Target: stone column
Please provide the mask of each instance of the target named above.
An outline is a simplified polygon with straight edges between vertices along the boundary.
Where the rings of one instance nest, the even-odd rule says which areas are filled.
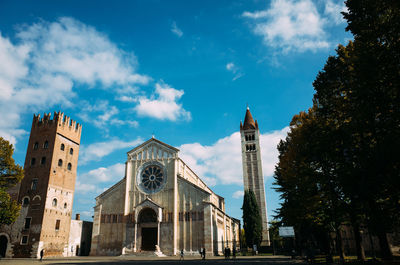
[[[138,226],[136,221],[135,219],[135,224],[134,239],[134,244],[133,251],[136,252],[137,252],[137,232]]]
[[[213,248],[213,232],[214,234],[212,215],[212,205],[207,203],[204,207],[204,249],[205,247],[207,253],[213,253],[214,249]]]

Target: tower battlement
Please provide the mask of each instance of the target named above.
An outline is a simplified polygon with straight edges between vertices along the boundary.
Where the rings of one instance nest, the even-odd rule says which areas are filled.
[[[60,112],[54,112],[53,118],[51,113],[44,113],[42,118],[40,114],[36,115],[34,114],[32,125],[32,129],[54,129],[58,132],[75,141],[79,143],[82,129],[82,125],[73,120],[69,116],[65,116],[63,112],[59,111]]]

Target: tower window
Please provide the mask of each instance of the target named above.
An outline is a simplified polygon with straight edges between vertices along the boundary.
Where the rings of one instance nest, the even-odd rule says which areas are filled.
[[[67,203],[64,203],[64,209],[68,208],[67,207]]]
[[[54,198],[52,202],[52,206],[56,207],[57,205],[57,199]]]
[[[31,190],[36,190],[37,188],[38,179],[37,178],[33,178],[35,179],[32,179],[31,188]]]
[[[21,205],[25,206],[28,206],[29,204],[29,198],[27,197],[26,196],[23,200],[23,204]]]
[[[62,143],[60,148],[63,152],[65,148],[65,147],[64,143],[63,145]]]
[[[34,159],[33,157],[31,160],[31,166],[35,165],[36,161],[35,157]]]
[[[72,156],[73,152],[73,148],[70,148],[70,153]]]
[[[35,150],[37,150],[39,145],[39,143],[37,142],[35,142],[33,148]]]
[[[58,166],[61,167],[63,163],[62,159],[59,159],[58,162]]]
[[[31,217],[27,217],[29,218],[25,218],[24,230],[25,229],[29,229],[31,224]]]
[[[28,237],[29,236],[26,235],[22,236],[21,241],[21,245],[26,245],[28,242]]]
[[[47,139],[44,143],[43,147],[44,149],[48,149],[48,143]]]
[[[72,164],[70,163],[68,163],[67,168],[69,170],[71,170],[72,166]]]
[[[55,226],[55,230],[59,230],[60,228],[60,220],[58,219],[57,218]]]
[[[42,157],[41,160],[41,165],[44,165],[46,162],[46,157]]]

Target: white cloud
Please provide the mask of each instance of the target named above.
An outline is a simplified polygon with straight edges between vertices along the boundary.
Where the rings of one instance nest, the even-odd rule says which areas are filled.
[[[243,190],[239,190],[237,191],[236,191],[232,194],[232,198],[239,199],[243,197],[244,196],[244,192]]]
[[[226,69],[234,74],[234,76],[232,80],[234,81],[238,79],[244,75],[240,70],[241,69],[232,62],[230,62],[226,64]]]
[[[84,194],[88,192],[94,191],[96,190],[96,186],[94,184],[82,183],[79,181],[77,181],[75,187],[75,191],[78,193],[82,193]]]
[[[183,36],[183,33],[181,29],[179,28],[178,27],[175,21],[173,22],[172,23],[171,28],[171,32],[173,33],[180,38],[181,37]]]
[[[136,85],[148,84],[150,77],[137,73],[137,62],[135,56],[120,49],[103,34],[92,27],[84,24],[72,18],[63,17],[54,22],[47,22],[42,20],[34,24],[20,26],[17,30],[15,43],[0,33],[0,113],[7,113],[0,121],[0,134],[15,143],[18,137],[25,133],[19,129],[22,114],[34,112],[58,104],[62,107],[69,107],[74,105],[80,87],[94,87],[106,90],[111,88],[120,95],[131,94]],[[109,119],[106,115],[100,118],[104,121]]]
[[[341,1],[327,0],[325,3],[325,7],[324,14],[329,18],[337,25],[343,23],[345,23],[345,21],[341,12],[347,12],[347,8],[343,1]]]
[[[243,185],[243,178],[240,136],[240,132],[236,132],[228,136],[219,140],[211,146],[204,146],[198,143],[185,144],[179,147],[181,151],[181,156],[187,165],[191,168],[203,179],[210,185],[221,184],[232,184]],[[264,177],[273,177],[275,165],[278,160],[278,156],[277,145],[281,139],[285,138],[289,127],[286,127],[279,131],[275,131],[262,134],[260,138],[260,142],[262,155],[262,164]]]
[[[117,163],[108,167],[100,167],[96,169],[91,170],[88,172],[81,175],[79,175],[79,180],[85,183],[111,182],[114,184],[125,176],[125,165],[121,163]],[[90,185],[92,184],[88,184],[86,185]]]
[[[138,100],[139,104],[135,107],[135,111],[137,112],[139,116],[145,116],[155,118],[161,120],[168,120],[172,121],[183,120],[191,120],[191,113],[182,108],[182,105],[176,102],[184,95],[184,91],[175,89],[166,84],[162,83],[156,83],[156,89],[154,94],[149,98],[143,97],[139,97]]]
[[[80,151],[80,164],[84,164],[90,161],[97,161],[117,150],[132,147],[132,148],[141,143],[142,143],[142,138],[138,138],[132,141],[123,141],[116,139],[108,141],[102,142],[98,142],[91,144],[87,146],[83,145]]]
[[[303,52],[309,50],[313,51],[317,49],[323,49],[329,47],[329,43],[327,40],[327,35],[324,29],[326,22],[320,15],[314,3],[310,0],[301,0],[297,1],[289,0],[273,0],[268,10],[261,11],[257,11],[253,13],[249,12],[244,12],[242,16],[256,21],[253,28],[254,33],[263,37],[265,45],[278,49],[284,53],[292,51]]]

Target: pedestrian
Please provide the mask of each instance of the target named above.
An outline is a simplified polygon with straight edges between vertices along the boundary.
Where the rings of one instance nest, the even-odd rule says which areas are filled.
[[[227,258],[230,259],[231,251],[231,250],[228,246],[227,251]]]
[[[44,249],[41,249],[40,254],[40,261],[42,261],[44,254]]]
[[[184,251],[185,250],[181,249],[180,254],[180,260],[184,260]]]
[[[202,257],[204,261],[206,257],[206,250],[207,249],[203,248],[203,254],[202,252],[203,256],[202,254],[203,257]]]
[[[236,247],[233,247],[233,252],[232,250],[233,256],[233,258],[236,259]]]

